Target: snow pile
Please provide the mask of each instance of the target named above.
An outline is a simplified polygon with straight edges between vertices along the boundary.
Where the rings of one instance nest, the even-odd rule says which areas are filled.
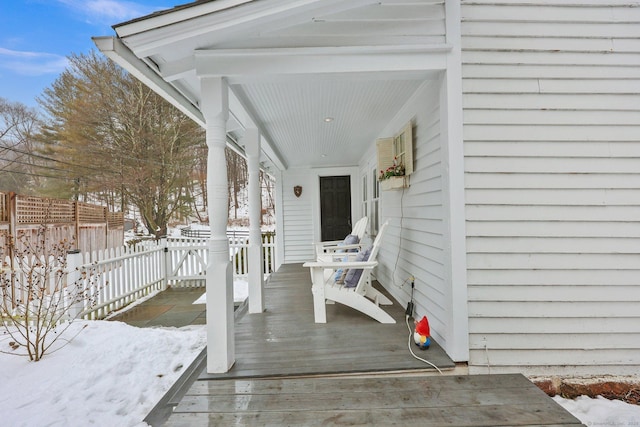
[[[3,425],[17,427],[59,426],[68,427],[89,425],[110,427],[117,426],[146,426],[141,422],[206,345],[205,326],[193,326],[182,328],[136,328],[120,322],[104,321],[74,321],[61,338],[70,338],[81,331],[69,344],[47,355],[39,362],[28,362],[29,358],[0,353],[0,411]],[[1,339],[0,351],[10,351],[9,339]]]
[[[632,405],[619,400],[609,400],[602,397],[592,398],[585,396],[581,396],[573,400],[563,398],[558,395],[552,398],[587,426],[633,426],[640,425],[640,406]]]

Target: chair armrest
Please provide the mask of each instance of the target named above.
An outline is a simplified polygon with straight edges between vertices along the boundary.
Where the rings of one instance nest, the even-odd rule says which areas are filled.
[[[317,255],[316,260],[318,262],[324,263],[331,262],[342,262],[342,263],[346,262],[355,261],[358,255],[358,252],[328,252],[322,253]]]
[[[342,242],[337,241],[333,242],[317,242],[314,244],[315,250],[317,255],[319,255],[326,252],[327,248],[332,248],[337,247],[337,245]]]
[[[305,262],[302,267],[315,268],[332,269],[349,268],[372,269],[378,265],[378,261],[345,261],[347,262],[340,261],[328,262],[317,261],[313,262]]]
[[[339,250],[344,250],[345,252],[350,249],[360,249],[363,245],[359,243],[355,244],[343,245],[330,246],[326,246],[322,248],[325,251],[331,251],[333,252]]]
[[[340,240],[336,240],[334,241],[326,241],[316,242],[316,246],[335,246],[344,241]]]

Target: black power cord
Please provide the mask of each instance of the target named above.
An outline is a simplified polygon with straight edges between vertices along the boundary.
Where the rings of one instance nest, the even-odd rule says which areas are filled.
[[[415,281],[413,277],[411,279],[411,295],[410,300],[407,305],[406,312],[405,310],[405,315],[413,318],[414,308],[415,310],[414,297]]]

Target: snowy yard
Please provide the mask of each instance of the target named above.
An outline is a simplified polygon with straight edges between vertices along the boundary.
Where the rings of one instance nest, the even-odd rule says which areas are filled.
[[[2,416],[2,425],[16,427],[38,427],[45,426],[68,427],[93,425],[106,427],[147,425],[141,422],[205,346],[206,338],[204,326],[180,328],[136,328],[120,322],[102,321],[75,321],[64,335],[71,337],[86,325],[85,329],[72,341],[58,351],[45,356],[40,362],[29,362],[27,358],[0,353],[0,412]],[[0,348],[3,352],[11,351],[7,339],[1,339]]]

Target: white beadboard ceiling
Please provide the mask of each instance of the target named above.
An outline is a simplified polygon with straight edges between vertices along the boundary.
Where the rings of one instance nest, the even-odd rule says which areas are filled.
[[[251,104],[267,138],[272,141],[289,167],[306,166],[343,166],[356,165],[362,156],[371,146],[384,127],[424,80],[372,80],[351,78],[331,80],[309,78],[286,82],[248,84],[232,87],[237,95]],[[324,118],[333,118],[331,122],[325,122]]]
[[[176,105],[180,105],[196,119],[201,98],[199,77],[195,74],[196,52],[230,52],[234,50],[305,49],[375,48],[394,49],[400,46],[436,46],[445,44],[445,9],[443,0],[202,0],[114,26],[121,42],[132,53],[130,57],[114,50],[111,55],[129,70],[138,71],[138,76],[149,82]],[[249,75],[232,75],[229,80],[231,90],[261,130],[270,152],[264,158],[279,157],[280,167],[355,166],[400,108],[425,80],[438,78],[438,71],[417,70],[411,67],[401,72],[392,71],[373,73],[344,72],[334,74],[325,72],[284,75]],[[236,136],[241,136],[241,129],[231,129]],[[175,93],[179,93],[183,100],[176,101]],[[324,122],[325,117],[334,118],[331,122]]]

